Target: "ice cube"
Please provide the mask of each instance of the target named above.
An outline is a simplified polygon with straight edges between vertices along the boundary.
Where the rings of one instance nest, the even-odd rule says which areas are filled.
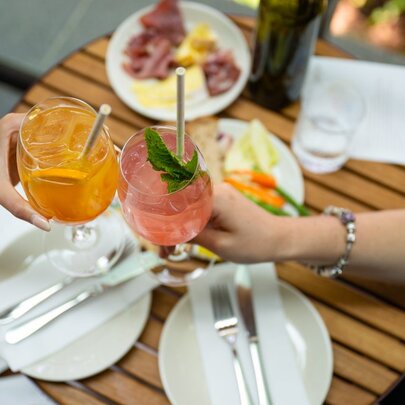
[[[80,152],[82,151],[89,135],[93,124],[93,120],[86,114],[76,113],[72,122],[72,127],[68,129],[71,131],[67,134],[68,138],[68,146],[71,151]]]

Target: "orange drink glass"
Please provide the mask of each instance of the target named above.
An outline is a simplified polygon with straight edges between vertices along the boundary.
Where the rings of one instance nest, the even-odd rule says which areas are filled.
[[[212,186],[210,177],[202,155],[197,147],[187,135],[185,136],[184,155],[185,160],[190,160],[195,150],[198,155],[198,163],[193,177],[177,191],[168,194],[167,184],[161,180],[161,172],[154,170],[148,159],[147,147],[143,129],[130,138],[123,148],[120,159],[120,177],[118,189],[118,193],[124,217],[132,229],[145,239],[155,245],[174,248],[174,253],[168,256],[165,264],[152,270],[154,274],[162,284],[174,286],[185,285],[206,272],[202,266],[196,267],[189,263],[185,264],[180,263],[189,257],[187,251],[192,247],[184,245],[195,237],[206,225],[210,217],[212,209]],[[176,149],[176,128],[158,126],[151,128],[157,131],[168,148],[173,151]]]
[[[105,126],[87,156],[82,157],[81,154],[95,120],[96,114],[95,110],[83,101],[67,97],[59,97],[49,99],[32,107],[23,120],[20,130],[17,149],[17,162],[20,179],[29,202],[34,209],[52,222],[52,230],[46,237],[48,241],[47,246],[53,248],[47,253],[51,260],[59,269],[75,276],[87,276],[96,274],[107,270],[121,253],[123,244],[120,220],[113,214],[108,212],[103,214],[113,200],[116,191],[119,171],[114,145]],[[111,244],[104,240],[109,236]],[[58,224],[69,225],[62,227]]]

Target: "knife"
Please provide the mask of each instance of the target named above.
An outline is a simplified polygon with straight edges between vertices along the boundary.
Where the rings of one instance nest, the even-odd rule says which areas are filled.
[[[64,313],[90,298],[100,295],[107,289],[117,286],[155,267],[164,263],[158,256],[151,252],[146,252],[133,255],[124,260],[114,268],[114,270],[109,272],[100,278],[97,283],[83,290],[70,299],[66,302],[58,306],[11,329],[6,332],[4,338],[7,343],[11,344],[15,344],[25,339],[41,329],[58,317]]]
[[[262,366],[260,358],[259,345],[256,324],[254,315],[253,300],[253,293],[249,271],[247,267],[242,265],[237,268],[235,280],[236,293],[241,314],[246,328],[248,339],[250,353],[254,370],[256,386],[259,400],[259,405],[270,405],[271,401],[270,396],[267,390]]]

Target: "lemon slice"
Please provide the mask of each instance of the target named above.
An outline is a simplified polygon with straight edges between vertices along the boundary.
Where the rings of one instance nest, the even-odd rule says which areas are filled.
[[[223,260],[220,257],[211,251],[199,245],[192,245],[191,252],[190,251],[191,256],[202,260],[209,260],[213,259],[218,262]]]
[[[32,179],[41,179],[42,181],[46,181],[65,184],[70,184],[82,181],[88,176],[88,173],[80,170],[65,168],[51,168],[47,169],[43,169],[32,172]]]

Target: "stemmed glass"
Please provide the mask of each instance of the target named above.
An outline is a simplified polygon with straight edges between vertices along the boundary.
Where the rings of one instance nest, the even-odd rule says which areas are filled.
[[[161,180],[161,172],[154,170],[148,159],[147,147],[145,139],[144,128],[131,137],[124,146],[120,159],[120,175],[118,193],[124,217],[132,229],[145,239],[150,242],[161,247],[175,246],[174,251],[167,259],[165,264],[154,269],[152,271],[162,284],[174,286],[186,285],[191,281],[204,274],[206,269],[199,266],[180,263],[188,259],[188,250],[185,244],[191,240],[204,228],[208,221],[212,210],[212,183],[204,159],[197,147],[186,134],[184,144],[184,160],[189,161],[192,157],[195,150],[198,155],[198,163],[192,179],[187,182],[177,191],[168,194],[167,184]],[[173,152],[176,148],[176,129],[172,127],[157,126],[152,128],[159,134],[168,148]]]
[[[118,215],[109,210],[104,212],[113,200],[117,186],[119,169],[115,150],[106,126],[101,132],[89,153],[83,157],[81,153],[94,123],[97,112],[83,100],[67,97],[54,97],[46,100],[32,107],[25,116],[20,129],[17,148],[17,162],[20,179],[29,202],[34,209],[51,221],[51,231],[45,235],[45,248],[51,262],[60,270],[70,275],[82,277],[95,275],[108,270],[120,256],[124,245],[122,222]]]

